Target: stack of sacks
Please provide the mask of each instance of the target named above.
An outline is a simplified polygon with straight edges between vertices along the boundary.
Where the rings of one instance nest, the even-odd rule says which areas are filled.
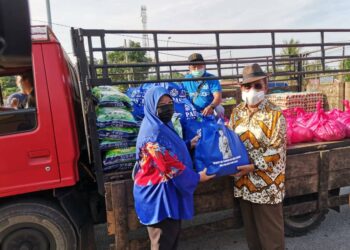
[[[181,137],[181,129],[179,125],[179,121],[183,128],[188,120],[193,120],[197,119],[198,114],[195,108],[191,103],[186,97],[186,92],[181,85],[171,82],[165,82],[163,83],[154,83],[144,84],[138,87],[128,89],[127,94],[130,98],[132,102],[133,109],[133,113],[134,117],[138,120],[142,120],[144,116],[144,112],[143,108],[144,104],[144,95],[148,89],[154,86],[161,86],[167,89],[174,102],[174,107],[175,111],[174,116],[172,120],[176,130]]]
[[[280,93],[267,95],[267,98],[274,104],[280,107],[282,110],[294,108],[298,108],[296,107],[302,108],[307,112],[311,112],[316,111],[316,105],[318,101],[322,101],[321,102],[323,106],[323,95],[322,93],[314,92],[305,92],[295,93],[290,92],[286,93]]]
[[[104,171],[117,170],[119,171],[132,169],[135,162],[136,153],[135,148],[137,135],[139,126],[132,114],[132,106],[131,101],[128,96],[120,92],[118,88],[113,86],[101,86],[93,88],[92,92],[98,101],[97,102],[96,113],[98,133],[100,141],[100,148],[103,154],[103,165]]]

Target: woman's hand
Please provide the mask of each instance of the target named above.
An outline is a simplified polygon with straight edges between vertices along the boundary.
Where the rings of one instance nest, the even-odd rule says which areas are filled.
[[[255,169],[254,165],[252,164],[248,164],[250,165],[245,165],[239,166],[236,168],[240,171],[237,173],[230,176],[239,177],[249,174],[247,173],[249,173],[254,171]]]
[[[196,135],[196,136],[192,138],[191,143],[191,149],[195,148],[200,138],[200,135]]]
[[[207,170],[207,168],[203,169],[200,173],[199,171],[200,178],[200,182],[205,182],[215,177],[215,175],[208,175],[206,174]]]

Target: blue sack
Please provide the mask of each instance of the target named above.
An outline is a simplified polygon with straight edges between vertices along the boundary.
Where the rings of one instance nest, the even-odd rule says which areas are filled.
[[[201,128],[201,137],[195,149],[194,159],[194,163],[196,171],[199,172],[206,168],[207,168],[207,174],[210,175],[214,174],[218,177],[233,174],[238,172],[237,167],[240,166],[250,164],[250,163],[246,149],[243,143],[240,139],[238,135],[224,125],[220,119],[218,122],[211,120],[204,119]]]
[[[169,93],[175,103],[177,103],[182,102],[185,98],[186,100],[186,92],[182,85],[174,83],[175,82],[161,82],[159,83],[150,83],[142,85],[142,90],[146,91],[150,88],[154,86],[160,86],[165,88]]]
[[[181,114],[180,120],[182,125],[185,126],[186,121],[189,120],[195,120],[197,119],[199,114],[198,113],[194,106],[186,99],[182,99],[182,101],[180,102],[174,102],[174,106],[175,112]]]
[[[135,119],[139,121],[143,119],[144,115],[144,96],[148,89],[154,86],[161,86],[167,89],[173,100],[175,104],[175,111],[179,113],[176,109],[178,109],[184,114],[180,121],[182,121],[187,117],[184,113],[185,109],[193,109],[189,106],[190,102],[186,98],[186,91],[182,87],[182,86],[173,82],[162,82],[160,83],[147,83],[137,87],[131,87],[127,90],[126,95],[130,98],[132,103],[133,109],[132,113]]]

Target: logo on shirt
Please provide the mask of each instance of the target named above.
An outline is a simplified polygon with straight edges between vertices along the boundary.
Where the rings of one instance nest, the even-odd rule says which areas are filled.
[[[173,97],[177,97],[179,93],[177,89],[173,89],[170,91],[170,95]]]
[[[204,84],[202,88],[204,90],[208,90],[209,88],[208,84]]]

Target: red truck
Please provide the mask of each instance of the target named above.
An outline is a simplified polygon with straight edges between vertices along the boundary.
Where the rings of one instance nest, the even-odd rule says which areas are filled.
[[[0,248],[5,250],[12,249],[94,249],[93,224],[108,221],[109,234],[115,234],[117,249],[142,248],[135,243],[133,248],[129,243],[145,237],[145,232],[138,233],[140,227],[133,209],[131,172],[104,174],[102,167],[95,122],[96,118],[91,91],[91,86],[131,83],[125,81],[114,83],[109,76],[108,68],[150,66],[155,68],[156,80],[139,80],[134,83],[174,80],[175,79],[161,79],[161,67],[183,65],[187,62],[162,63],[159,59],[159,51],[169,49],[154,43],[155,61],[135,64],[108,64],[106,56],[107,51],[141,51],[145,48],[107,48],[104,43],[104,35],[111,34],[143,33],[140,31],[113,31],[72,29],[72,40],[78,68],[74,66],[51,30],[44,26],[32,28],[32,67],[13,71],[0,71],[1,76],[15,75],[29,70],[33,71],[36,100],[36,107],[32,108],[13,110],[5,108],[0,108]],[[287,171],[287,198],[285,202],[286,226],[296,233],[304,232],[320,222],[329,207],[336,207],[347,202],[347,195],[339,196],[339,188],[350,185],[350,170],[347,156],[350,151],[350,141],[346,140],[340,142],[300,145],[290,148],[288,152]],[[219,223],[212,216],[209,223],[217,230],[231,227],[239,214],[230,212],[235,205],[231,198],[232,182],[227,178],[214,180],[211,184],[199,186],[195,199],[197,218],[202,218],[186,228],[197,227],[207,223],[203,216],[223,211],[224,215],[219,217]],[[226,79],[239,78],[239,65],[246,59],[235,59],[237,66],[237,74],[228,76],[221,73],[222,64],[233,64],[232,60],[222,60],[218,54],[218,60],[210,62],[219,68],[218,79]],[[248,62],[268,60],[272,69],[276,68],[278,60],[274,53],[273,58],[253,58]],[[94,64],[93,51],[102,52],[102,64]],[[102,41],[100,48],[92,48],[91,37],[97,37]],[[280,75],[301,77],[305,72],[280,73]],[[192,34],[205,33],[204,31],[178,31],[182,34]],[[238,46],[220,46],[218,43],[214,49],[233,49]],[[170,33],[167,31],[153,32],[155,42],[158,35]],[[172,47],[173,50],[196,49],[188,47]],[[207,31],[219,37],[223,31]],[[298,64],[298,57],[292,57],[293,64]],[[194,235],[193,231],[188,233],[190,238]],[[89,46],[86,54],[84,44]],[[201,227],[200,233],[207,227]],[[105,186],[107,190],[104,200]],[[136,239],[132,233],[137,233]],[[262,31],[275,33],[276,31]]]
[[[37,27],[33,29],[32,58],[32,66],[35,83],[36,107],[28,109],[14,110],[4,109],[0,111],[0,149],[1,153],[0,162],[0,243],[1,249],[20,249],[25,246],[41,249],[79,249],[87,249],[93,239],[89,239],[92,227],[90,205],[87,195],[92,196],[97,193],[94,181],[84,183],[90,173],[84,173],[84,167],[80,165],[78,160],[84,158],[84,131],[79,123],[79,111],[77,105],[80,101],[77,79],[77,75],[73,66],[54,34],[46,27]],[[29,70],[25,67],[22,71]]]

